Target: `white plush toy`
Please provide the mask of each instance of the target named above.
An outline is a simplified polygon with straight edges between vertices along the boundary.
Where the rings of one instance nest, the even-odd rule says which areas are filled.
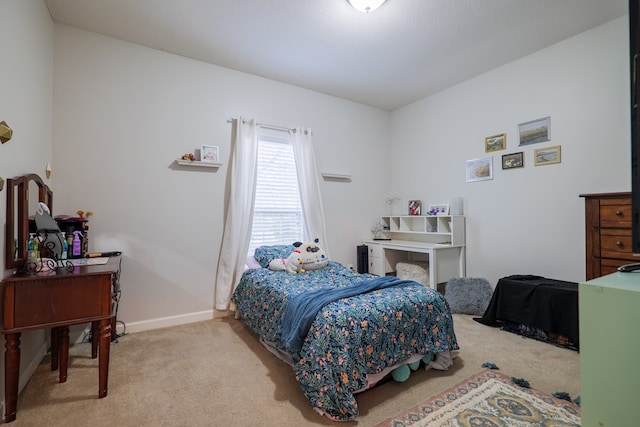
[[[274,271],[285,270],[293,274],[300,272],[305,272],[302,266],[303,262],[300,252],[297,249],[292,252],[290,256],[285,259],[284,258],[280,258],[272,260],[269,264],[269,269]]]
[[[276,259],[271,261],[268,268],[275,271],[282,270],[286,270],[291,273],[295,274],[300,272],[301,273],[307,270],[314,270],[326,267],[328,263],[328,259],[323,249],[317,245],[319,239],[314,239],[316,241],[302,244],[298,242],[294,243],[296,249],[285,259]]]

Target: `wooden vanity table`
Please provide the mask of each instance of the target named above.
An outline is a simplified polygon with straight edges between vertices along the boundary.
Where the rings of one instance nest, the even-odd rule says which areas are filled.
[[[18,377],[20,370],[20,336],[22,332],[38,329],[52,328],[52,368],[57,368],[57,362],[60,361],[60,382],[66,381],[69,346],[69,325],[92,322],[94,334],[94,345],[92,349],[92,357],[99,357],[98,390],[98,398],[107,396],[109,369],[109,352],[111,341],[112,322],[115,318],[113,313],[114,297],[117,292],[121,256],[109,258],[107,264],[78,266],[71,272],[61,269],[48,275],[30,275],[22,273],[3,279],[4,309],[4,328],[2,332],[5,337],[5,373],[6,423],[16,419],[18,392]]]
[[[91,322],[93,326],[94,345],[92,349],[92,357],[99,357],[99,377],[98,398],[106,397],[108,389],[109,354],[112,329],[114,298],[118,291],[121,256],[109,258],[107,264],[78,266],[71,272],[61,269],[48,275],[30,275],[22,273],[3,279],[4,307],[4,327],[2,332],[5,336],[5,368],[6,422],[16,420],[20,357],[20,337],[22,332],[38,329],[52,328],[52,370],[60,363],[60,382],[65,382],[67,373],[69,336],[68,326]]]
[[[29,224],[29,214],[35,212],[39,202],[44,203],[52,211],[53,193],[41,178],[34,173],[8,179],[6,187],[7,199],[5,246],[5,268],[14,270],[14,274],[3,279],[2,286],[4,313],[4,323],[2,331],[5,337],[5,398],[6,410],[5,423],[16,419],[20,363],[20,338],[22,332],[40,329],[51,329],[52,370],[60,369],[59,382],[65,382],[67,375],[70,325],[92,323],[92,358],[99,357],[99,377],[98,398],[107,396],[110,342],[112,331],[115,335],[115,310],[119,293],[120,256],[109,257],[105,263],[72,266],[68,269],[63,267],[53,271],[36,272],[36,268],[29,268],[28,254]],[[47,254],[40,249],[40,254],[52,258],[51,253]],[[53,253],[56,259],[62,254]],[[45,233],[52,231],[44,228]]]

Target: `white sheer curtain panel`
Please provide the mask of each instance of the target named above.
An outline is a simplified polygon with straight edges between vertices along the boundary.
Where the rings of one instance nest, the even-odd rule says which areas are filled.
[[[305,231],[305,241],[311,241],[317,238],[321,241],[319,243],[323,248],[330,259],[321,193],[320,190],[319,175],[317,170],[312,140],[312,133],[310,129],[299,128],[289,130],[292,142],[300,191],[302,210],[304,218]]]
[[[217,270],[214,293],[214,305],[217,310],[229,310],[232,294],[242,275],[250,242],[253,216],[257,170],[258,135],[257,125],[254,120],[247,120],[240,117],[234,120],[235,137],[230,166],[231,170],[230,194]]]

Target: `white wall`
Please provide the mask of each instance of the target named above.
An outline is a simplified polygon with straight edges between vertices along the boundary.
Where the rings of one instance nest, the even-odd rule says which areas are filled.
[[[37,173],[53,188],[52,183],[45,178],[46,163],[52,161],[53,31],[53,26],[46,7],[42,1],[29,1],[9,0],[0,2],[0,16],[8,19],[2,19],[2,60],[0,66],[0,121],[5,121],[14,131],[12,140],[0,146],[0,176],[5,180],[28,173]],[[36,331],[22,334],[20,391],[42,358],[46,349],[44,331]],[[3,218],[0,230],[0,269],[5,277],[13,272],[6,269],[5,253],[6,189],[0,193],[0,214]],[[4,385],[4,357],[0,361],[1,384]],[[4,387],[0,385],[0,396],[4,401]]]
[[[403,207],[408,199],[421,199],[424,204],[448,203],[453,196],[463,196],[467,218],[467,272],[470,277],[485,277],[494,285],[500,277],[513,274],[531,274],[571,281],[585,280],[585,248],[584,201],[579,194],[630,190],[629,84],[628,69],[628,17],[625,16],[398,110],[392,113],[391,148],[391,180],[394,187],[403,193]],[[551,142],[518,147],[517,123],[551,116]],[[489,155],[493,158],[493,180],[465,183],[465,161]],[[561,144],[561,164],[534,166],[533,149]],[[507,150],[484,153],[484,137],[504,132],[507,134]],[[501,170],[501,154],[524,151],[525,168]]]
[[[384,208],[384,193],[388,180],[389,113],[384,111],[288,85],[192,60],[61,25],[55,25],[54,170],[57,185],[55,213],[73,213],[78,209],[95,211],[90,226],[90,251],[124,250],[122,281],[123,289],[119,318],[140,328],[150,327],[194,319],[200,316],[210,317],[213,304],[213,288],[223,227],[225,190],[232,126],[226,120],[233,116],[254,117],[258,122],[293,127],[300,125],[312,128],[319,171],[350,173],[354,176],[351,183],[322,182],[331,257],[346,264],[355,262],[356,244],[371,236],[369,229]],[[217,171],[206,169],[181,170],[175,167],[173,161],[201,144],[218,144],[224,165]]]

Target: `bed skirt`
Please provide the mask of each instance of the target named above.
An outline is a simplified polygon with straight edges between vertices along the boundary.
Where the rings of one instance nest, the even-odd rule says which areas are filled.
[[[367,386],[353,392],[355,394],[365,391],[375,386],[380,381],[394,370],[404,365],[422,361],[423,355],[414,355],[406,360],[396,365],[385,368],[382,372],[373,374],[368,374],[368,382]],[[448,350],[447,352],[439,353],[435,355],[434,359],[425,366],[426,370],[434,369],[437,370],[447,370],[453,363],[453,355]],[[281,360],[291,366],[293,366],[293,362],[289,353],[276,347],[274,343],[268,341],[262,337],[259,338],[260,343],[269,351]]]

